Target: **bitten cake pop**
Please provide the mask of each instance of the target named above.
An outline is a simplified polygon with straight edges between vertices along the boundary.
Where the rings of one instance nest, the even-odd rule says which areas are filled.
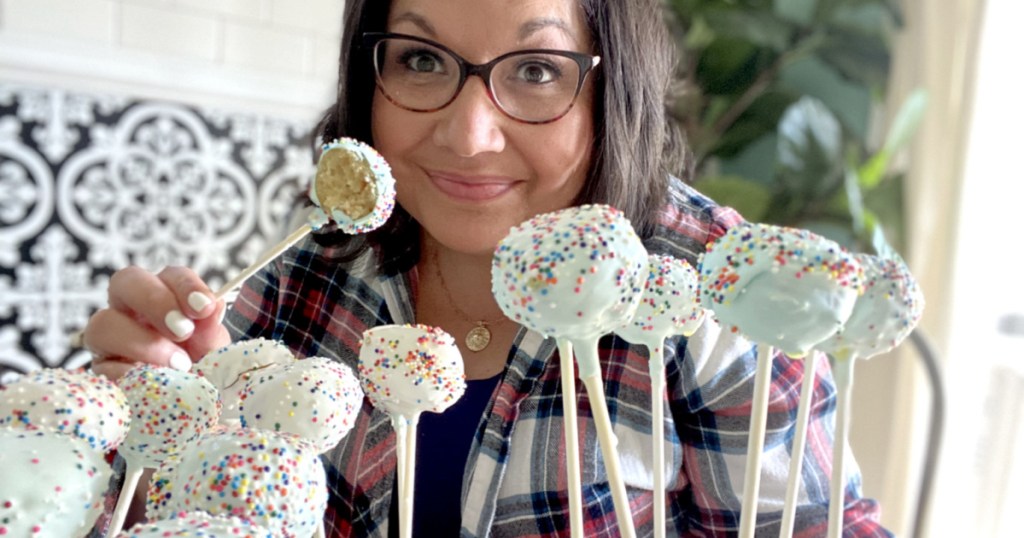
[[[239,409],[242,426],[295,434],[313,443],[320,453],[330,450],[352,429],[364,396],[358,377],[349,367],[326,358],[314,357],[270,369],[253,372],[243,389]]]
[[[736,226],[708,245],[700,264],[701,302],[723,323],[759,344],[753,394],[739,532],[740,538],[751,538],[754,534],[758,502],[762,454],[765,435],[773,346],[794,357],[803,357],[818,343],[837,332],[849,316],[861,288],[863,271],[851,255],[834,242],[805,230],[762,224],[745,223]]]
[[[269,530],[276,536],[292,538],[308,538],[317,531],[326,508],[327,490],[325,470],[316,450],[310,443],[294,435],[269,431],[219,426],[182,451],[180,464],[171,480],[176,486],[175,495],[170,502],[175,512],[202,511],[213,515],[239,517]]]
[[[649,351],[649,372],[651,381],[652,433],[654,472],[654,495],[655,537],[660,538],[665,537],[666,519],[665,506],[664,437],[663,433],[665,380],[664,367],[664,340],[675,335],[691,336],[704,320],[705,314],[699,302],[697,273],[687,261],[660,255],[649,255],[647,278],[639,306],[631,321],[615,331],[618,335],[631,343],[646,346]]]
[[[238,406],[247,381],[254,373],[279,365],[295,363],[296,358],[287,347],[277,341],[260,338],[255,338],[232,343],[209,353],[194,365],[193,371],[211,382],[220,392],[222,407],[220,422],[226,424],[237,424],[239,420],[239,411]]]
[[[248,267],[222,286],[214,295],[219,300],[290,247],[304,238],[312,231],[321,229],[333,223],[340,230],[349,234],[360,234],[369,232],[381,226],[391,216],[395,203],[395,182],[387,162],[370,146],[350,138],[341,138],[323,145],[315,176],[309,192],[310,199],[317,206],[310,214],[307,222],[269,249]]]
[[[109,537],[121,530],[129,503],[143,469],[147,468],[156,469],[167,456],[178,452],[216,424],[221,410],[221,402],[216,388],[203,377],[174,369],[143,364],[131,369],[117,382],[128,400],[132,415],[131,429],[118,451],[126,461],[126,478],[111,521]]]
[[[317,207],[310,219],[314,230],[333,220],[341,230],[350,234],[364,233],[378,228],[389,218],[394,207],[395,193],[395,182],[388,163],[371,146],[351,138],[341,138],[323,145],[315,177],[310,190],[310,198]]]
[[[167,519],[138,524],[130,529],[119,534],[117,538],[169,538],[178,537],[201,538],[277,538],[268,530],[257,526],[240,518],[219,516],[215,516],[201,512],[183,513]]]
[[[80,439],[47,431],[29,432],[0,429],[0,537],[58,537],[79,538],[87,535],[103,510],[103,497],[112,473],[101,452]]]
[[[579,466],[573,351],[575,346],[580,376],[588,392],[621,532],[626,537],[634,536],[635,532],[603,389],[597,346],[600,337],[622,326],[632,318],[638,306],[644,285],[648,254],[629,222],[619,210],[604,205],[583,205],[537,216],[513,228],[497,247],[492,258],[492,292],[506,316],[545,336],[558,339],[561,364],[570,511],[570,527],[574,537],[582,533],[581,492]]]
[[[129,410],[125,396],[117,386],[105,378],[82,372],[75,372],[62,369],[42,369],[30,373],[7,385],[0,385],[0,427],[29,431],[49,431],[58,432],[82,439],[98,450],[106,452],[117,448],[127,435],[130,419]]]
[[[440,413],[446,410],[462,396],[466,389],[463,360],[453,338],[441,329],[422,325],[385,325],[366,330],[361,343],[358,369],[363,390],[374,406],[388,413],[397,435],[399,504],[399,536],[409,538],[412,530],[415,452],[417,424],[421,413],[426,411]]]
[[[837,538],[842,533],[845,477],[845,450],[849,426],[849,401],[853,383],[853,368],[857,358],[868,358],[890,351],[898,345],[913,331],[921,317],[924,306],[923,295],[915,279],[903,261],[897,257],[883,258],[863,254],[856,256],[865,272],[865,291],[856,301],[851,315],[839,333],[816,346],[833,356],[837,396],[836,421],[830,492],[829,527],[828,534],[829,538]]]

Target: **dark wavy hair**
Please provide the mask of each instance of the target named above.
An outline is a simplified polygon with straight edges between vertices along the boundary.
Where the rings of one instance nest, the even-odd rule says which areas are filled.
[[[579,0],[601,64],[594,73],[596,89],[594,110],[595,142],[587,180],[575,203],[605,203],[622,210],[643,239],[653,233],[658,211],[666,198],[669,174],[685,175],[686,150],[680,131],[666,111],[667,97],[676,63],[676,49],[670,35],[659,0]],[[318,136],[325,142],[344,135],[372,144],[371,107],[375,83],[370,55],[361,45],[363,32],[385,31],[391,2],[384,0],[347,0],[340,55],[337,100],[325,113],[317,128]],[[419,224],[399,206],[384,227],[364,236],[347,236],[339,233],[317,234],[316,239],[320,244],[335,247],[335,254],[343,259],[357,256],[370,246],[378,247],[382,269],[389,274],[407,270],[418,260]]]

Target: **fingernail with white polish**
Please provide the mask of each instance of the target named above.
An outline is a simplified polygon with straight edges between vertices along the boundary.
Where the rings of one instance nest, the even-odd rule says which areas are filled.
[[[196,291],[188,294],[187,301],[190,307],[197,313],[201,311],[212,303],[212,301],[206,294]]]
[[[170,366],[174,369],[181,371],[187,372],[191,369],[193,364],[190,358],[185,354],[179,351],[173,354],[170,359]]]
[[[179,338],[184,338],[188,336],[194,331],[195,327],[194,323],[189,319],[179,310],[170,310],[165,317],[165,323],[169,330]]]

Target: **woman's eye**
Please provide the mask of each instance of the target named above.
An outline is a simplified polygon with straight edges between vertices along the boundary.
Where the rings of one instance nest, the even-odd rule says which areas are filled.
[[[560,70],[555,66],[548,63],[534,61],[521,63],[517,70],[517,76],[524,81],[533,84],[543,84],[552,82],[560,78],[561,74]]]
[[[408,51],[401,56],[399,62],[411,71],[419,73],[434,73],[443,72],[443,62],[438,55],[427,51]]]

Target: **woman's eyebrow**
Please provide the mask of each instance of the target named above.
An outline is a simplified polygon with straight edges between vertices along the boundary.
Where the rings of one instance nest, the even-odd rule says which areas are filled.
[[[544,17],[530,20],[520,26],[519,35],[519,40],[525,40],[533,34],[543,29],[552,27],[558,29],[568,37],[575,41],[577,37],[570,26],[562,19],[555,17]]]
[[[408,11],[395,16],[391,21],[391,24],[397,24],[401,22],[408,22],[416,26],[429,36],[436,38],[437,34],[433,26],[422,16],[416,13]]]

